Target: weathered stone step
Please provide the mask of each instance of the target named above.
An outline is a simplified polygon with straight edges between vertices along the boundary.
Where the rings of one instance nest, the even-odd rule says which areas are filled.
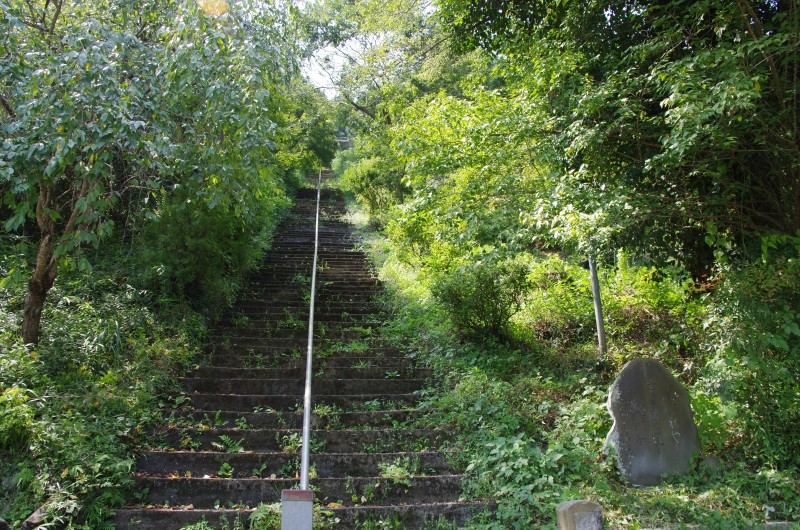
[[[244,351],[238,354],[216,353],[208,361],[207,366],[211,368],[225,368],[229,367],[242,368],[261,368],[294,370],[298,368],[304,368],[306,364],[305,351],[299,351],[291,356],[275,356],[285,352],[285,350],[264,350],[263,356],[259,355],[256,347],[252,352]],[[360,352],[334,352],[324,356],[319,354],[319,350],[315,350],[313,365],[315,370],[333,368],[381,368],[387,371],[397,369],[407,370],[414,367],[414,360],[406,358],[399,353],[380,356],[370,356]]]
[[[302,402],[302,395],[285,396],[204,394],[194,393],[190,395],[192,409],[207,411],[225,410],[246,412],[269,408],[279,410],[295,410]],[[350,411],[365,410],[381,410],[389,408],[404,408],[418,401],[419,397],[417,393],[407,394],[376,393],[374,394],[314,395],[312,401],[314,405],[326,405],[340,407]]]
[[[212,338],[223,340],[230,338],[243,339],[302,339],[307,340],[307,322],[292,322],[292,328],[281,327],[282,321],[278,321],[271,326],[262,328],[250,327],[245,328],[235,327],[218,328]],[[378,326],[368,327],[366,326],[360,329],[342,328],[335,328],[315,322],[314,337],[319,339],[342,340],[354,340],[372,338],[377,335]]]
[[[249,319],[244,326],[235,325],[229,321],[215,329],[216,335],[234,334],[239,333],[245,335],[258,335],[267,333],[273,336],[278,333],[305,332],[307,337],[307,318],[298,318],[299,316],[276,313],[274,318],[266,319],[262,318],[256,319]],[[315,331],[329,330],[334,331],[343,331],[376,332],[385,326],[377,319],[356,321],[352,320],[342,321],[341,316],[328,316],[324,320],[315,316]],[[301,315],[301,317],[307,317],[307,315]]]
[[[379,287],[350,288],[331,286],[317,285],[316,297],[328,297],[335,300],[338,296],[343,302],[352,301],[357,301],[362,302],[373,301],[375,295],[383,292]],[[308,301],[305,297],[310,293],[310,288],[305,286],[297,287],[292,286],[281,289],[273,289],[265,288],[259,295],[259,300],[252,301],[254,302],[277,300],[284,300],[288,302],[305,302],[307,306]]]
[[[318,278],[325,276],[334,276],[340,273],[358,273],[367,278],[374,278],[374,272],[371,266],[364,262],[362,258],[356,254],[349,256],[342,252],[323,251],[324,256],[318,256]],[[299,276],[310,277],[313,258],[313,253],[307,256],[299,255],[268,259],[263,262],[261,271],[254,278],[268,279],[277,275],[286,275],[292,280],[298,280]]]
[[[352,379],[358,379],[357,374],[367,374],[366,370],[371,370],[377,379],[385,378],[392,379],[403,377],[410,379],[427,379],[431,373],[424,368],[419,369],[423,372],[416,373],[417,367],[413,360],[400,357],[371,357],[355,356],[350,353],[324,357],[318,356],[314,358],[313,372],[315,377],[333,377],[340,372],[347,375]],[[305,378],[306,361],[304,352],[294,357],[277,358],[268,355],[264,357],[241,357],[223,356],[213,359],[206,363],[208,369],[236,369],[245,371],[250,370],[268,370],[283,371],[289,378],[291,374],[301,373]]]
[[[255,507],[261,502],[270,503],[279,501],[281,490],[298,486],[296,479],[263,479],[188,478],[136,477],[136,487],[140,490],[150,490],[145,501],[151,505],[185,506],[190,504],[197,508],[212,508],[223,499],[235,505]],[[395,503],[426,503],[433,496],[441,502],[457,501],[460,494],[460,485],[464,475],[437,475],[405,478],[401,480],[377,477],[319,478],[310,481],[322,503],[333,502],[343,505],[369,504],[374,505],[391,505]]]
[[[234,306],[235,311],[246,314],[251,317],[261,314],[287,310],[294,312],[304,309],[308,312],[308,303],[304,305],[298,302],[288,301],[282,304],[274,301],[260,301],[258,302],[242,302]],[[321,312],[321,310],[329,314],[340,313],[362,313],[366,312],[381,313],[381,307],[374,303],[366,303],[346,301],[331,301],[328,303],[323,302],[316,307],[316,311]]]
[[[324,510],[331,513],[330,520],[338,520],[338,523],[326,522],[324,527],[330,529],[352,530],[360,528],[368,521],[395,518],[399,519],[405,530],[421,530],[425,528],[436,528],[431,525],[443,518],[460,526],[466,524],[469,518],[487,509],[487,504],[479,502],[454,502],[450,503],[426,503],[379,506],[368,505],[345,507],[336,507],[326,506]],[[185,526],[203,521],[215,528],[230,528],[237,519],[246,527],[253,510],[243,509],[214,510],[210,509],[195,509],[187,510],[160,508],[129,508],[118,512],[114,522],[118,529],[135,528],[139,530],[177,530]]]
[[[252,284],[248,286],[256,291],[281,288],[285,289],[294,288],[307,290],[310,286],[311,276],[311,267],[310,263],[299,269],[296,265],[289,265],[285,267],[271,267],[263,269],[258,275],[251,278]],[[371,268],[356,268],[318,269],[317,280],[320,284],[324,282],[346,283],[352,280],[358,283],[353,287],[358,287],[362,282],[368,287],[374,287],[380,285]]]
[[[334,282],[330,285],[319,285],[316,287],[330,287],[345,288],[351,290],[355,290],[362,287],[369,288],[382,287],[382,282],[376,277],[349,278],[345,281],[339,281],[335,279],[327,279],[329,270],[319,271],[317,279],[323,284],[326,282]],[[288,285],[277,280],[272,279],[267,275],[262,277],[254,277],[248,284],[248,288],[253,289],[288,289],[291,287],[308,289],[311,280],[310,276],[306,277],[299,281],[292,277],[292,284]]]
[[[240,300],[234,307],[254,305],[302,306],[307,314],[310,289],[306,287],[281,289],[268,287],[261,290],[253,290],[248,297]],[[316,299],[330,302],[367,303],[375,306],[375,295],[383,291],[375,288],[353,289],[318,287],[315,295]]]
[[[336,430],[316,429],[311,432],[311,445],[313,453],[371,452],[421,451],[438,449],[447,438],[447,434],[443,431],[428,429],[366,429]],[[163,435],[163,440],[159,446],[164,448],[189,449],[207,451],[219,450],[218,444],[224,445],[223,436],[228,437],[243,447],[244,451],[267,452],[298,452],[301,433],[299,429],[208,429],[182,428],[167,430]]]
[[[376,357],[357,352],[339,352],[323,355],[317,350],[313,360],[313,367],[315,372],[332,368],[378,368],[387,371],[398,370],[402,372],[416,367],[414,361],[403,357],[399,354]],[[306,365],[305,352],[298,351],[294,353],[280,352],[277,357],[274,352],[265,354],[261,357],[258,353],[224,354],[217,354],[210,358],[206,364],[209,368],[257,368],[294,370],[300,368],[304,369]]]
[[[190,392],[236,394],[269,396],[300,395],[304,392],[305,378],[292,378],[264,379],[243,378],[235,379],[190,377],[181,379],[183,388]],[[312,385],[314,392],[323,394],[348,393],[372,393],[376,392],[405,394],[421,390],[424,386],[425,381],[421,379],[382,378],[372,379],[368,378],[352,379],[335,379],[323,377],[314,379]]]
[[[276,411],[262,412],[247,412],[223,410],[211,411],[197,411],[175,410],[170,412],[169,425],[179,424],[199,428],[233,428],[243,424],[255,429],[299,429],[302,425],[302,412],[280,412]],[[405,409],[352,412],[333,410],[322,415],[312,413],[311,422],[313,429],[344,428],[356,427],[362,429],[366,428],[379,429],[391,427],[396,428],[400,425],[418,420],[422,415],[427,413],[426,409],[412,408]]]
[[[328,250],[323,248],[319,249],[317,256],[318,260],[318,264],[323,264],[329,266],[350,266],[362,269],[371,269],[364,253],[350,248],[346,250],[342,244],[339,248]],[[295,265],[299,260],[309,259],[313,259],[314,250],[312,246],[305,249],[287,250],[273,249],[271,253],[261,262],[267,266],[271,264],[280,265]]]
[[[272,306],[276,307],[303,308],[308,312],[308,289],[302,290],[296,290],[292,289],[281,292],[269,292],[260,294],[257,299],[243,300],[237,303],[234,307],[238,308],[255,306],[264,307]],[[316,294],[316,303],[333,306],[339,305],[367,304],[371,306],[376,306],[374,299],[375,292],[358,291],[337,293],[319,289]]]
[[[221,342],[208,347],[209,353],[215,353],[221,355],[231,355],[244,357],[262,354],[280,354],[299,351],[305,352],[308,348],[308,331],[304,337],[240,337],[222,337]],[[324,338],[314,340],[314,352],[325,352],[324,357],[339,353],[347,353],[361,355],[372,353],[374,357],[400,357],[405,356],[396,348],[392,348],[378,336],[369,339],[351,340],[331,340]]]
[[[283,248],[302,248],[307,245],[312,248],[315,240],[313,227],[305,229],[299,228],[289,231],[283,232],[278,236],[273,239],[273,244],[271,248],[279,251]],[[351,236],[352,232],[340,227],[320,227],[319,234],[320,243],[347,248],[348,244],[341,241],[346,238]],[[349,245],[351,249],[353,245]]]
[[[343,326],[380,325],[384,322],[379,315],[373,312],[352,312],[354,313],[339,314],[315,315],[315,324],[335,324]],[[305,327],[309,318],[307,309],[305,312],[277,311],[270,313],[264,313],[260,316],[256,318],[248,318],[249,325],[256,327],[262,327],[268,325],[274,326],[279,322],[285,323],[289,315]]]
[[[433,372],[429,369],[413,369],[403,365],[368,366],[326,367],[323,362],[318,365],[326,378],[350,379],[380,379],[395,378],[400,376],[410,379],[428,379]],[[214,367],[208,366],[196,369],[189,376],[199,378],[238,379],[264,379],[299,378],[304,380],[305,374],[305,363],[297,363],[297,365],[290,368],[254,368],[232,367]]]
[[[369,274],[360,274],[356,275],[354,270],[351,278],[340,279],[336,274],[330,275],[327,270],[317,274],[317,292],[324,291],[367,291],[373,293],[381,293],[380,281]],[[254,291],[265,293],[309,292],[311,285],[311,276],[300,276],[296,274],[287,279],[276,274],[272,274],[250,282],[249,288]]]
[[[233,453],[198,451],[147,451],[137,463],[137,473],[152,476],[187,476],[200,477],[217,475],[226,463],[229,467],[230,478],[265,478],[273,475],[277,478],[296,478],[299,467],[299,455],[290,453]],[[314,454],[310,460],[317,477],[326,478],[345,475],[354,476],[380,476],[382,466],[397,465],[416,475],[436,475],[449,473],[451,469],[446,453],[435,451],[368,453],[324,453]]]
[[[254,340],[247,344],[241,344],[236,341],[231,340],[226,344],[212,345],[208,347],[208,352],[216,356],[231,356],[241,362],[248,357],[271,355],[276,355],[281,363],[286,358],[293,358],[295,353],[300,352],[299,358],[304,358],[307,350],[307,339],[297,339],[285,338],[272,340],[268,339]],[[333,343],[324,340],[314,342],[315,358],[346,357],[351,356],[380,358],[404,358],[405,354],[396,348],[385,346],[375,345],[373,340],[370,345],[359,342],[347,342],[333,341]]]
[[[223,341],[223,345],[232,346],[242,346],[248,348],[251,346],[256,346],[261,347],[270,346],[285,350],[299,348],[305,349],[307,346],[307,337],[257,337],[235,336],[218,337]],[[371,343],[377,343],[379,347],[381,343],[380,337],[370,338]],[[324,348],[325,344],[319,345]],[[355,339],[347,339],[351,341]]]
[[[320,248],[318,251],[318,262],[322,260],[347,264],[351,264],[363,268],[368,268],[369,264],[364,253],[353,249],[352,242],[333,242],[323,240]],[[297,263],[299,261],[309,259],[313,259],[313,245],[309,245],[308,247],[300,249],[274,247],[268,256],[265,257],[262,263],[267,264],[275,264],[280,265]]]
[[[319,235],[329,235],[333,234],[337,235],[348,234],[352,232],[352,226],[342,223],[336,223],[326,222],[319,225]],[[314,223],[310,222],[305,225],[284,225],[278,233],[284,236],[289,234],[304,233],[310,233],[313,238],[315,227]]]

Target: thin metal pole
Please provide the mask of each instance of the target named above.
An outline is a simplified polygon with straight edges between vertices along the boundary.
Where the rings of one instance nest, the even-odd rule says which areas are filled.
[[[306,375],[304,397],[303,427],[301,457],[300,484],[300,490],[309,490],[310,432],[311,408],[311,392],[314,319],[315,292],[319,237],[319,222],[321,187],[321,169],[318,176],[315,228],[314,253],[311,286],[307,352]]]
[[[604,360],[608,349],[607,348],[602,309],[600,288],[595,263],[592,257],[590,255],[589,262],[590,274],[596,321],[599,349]]]

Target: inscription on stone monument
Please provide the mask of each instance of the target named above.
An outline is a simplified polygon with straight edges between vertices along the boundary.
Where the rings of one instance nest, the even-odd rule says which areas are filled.
[[[688,469],[691,459],[701,449],[697,429],[693,419],[688,393],[658,360],[638,358],[631,361],[624,366],[611,388],[607,405],[614,420],[614,424],[606,440],[606,446],[613,446],[617,453],[619,470],[634,485],[650,486],[660,484],[662,474],[683,474]]]

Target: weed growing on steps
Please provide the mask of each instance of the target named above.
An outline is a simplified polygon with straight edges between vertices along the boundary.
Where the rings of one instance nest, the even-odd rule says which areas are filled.
[[[398,480],[404,480],[406,485],[410,486],[409,478],[424,474],[422,471],[419,457],[397,457],[391,462],[380,462],[378,465],[380,477]]]
[[[246,417],[240,417],[235,420],[235,427],[238,429],[244,430],[249,429],[252,427],[249,423]]]
[[[224,426],[225,422],[221,418],[221,411],[216,411],[212,420],[206,412],[203,417],[200,423],[200,428],[220,428]]]
[[[214,449],[227,453],[237,453],[244,452],[243,439],[236,440],[226,435],[221,435],[219,442],[212,442],[211,445]]]
[[[231,319],[231,324],[237,328],[248,329],[253,329],[253,324],[252,320],[248,315],[244,314],[238,314]]]
[[[220,467],[216,474],[221,477],[230,478],[234,472],[234,468],[227,462],[223,462]]]
[[[358,530],[405,530],[406,526],[400,517],[396,514],[384,517],[365,517],[358,521],[357,526]]]
[[[333,430],[338,429],[342,426],[342,422],[340,416],[343,410],[339,407],[334,405],[329,405],[318,403],[313,406],[312,414],[312,421],[314,424],[314,428],[318,429]]]
[[[285,453],[299,453],[302,448],[302,433],[298,431],[296,432],[285,433],[278,431],[275,436],[276,442],[281,451]],[[312,453],[320,453],[325,452],[325,448],[326,444],[325,440],[316,439],[313,435],[310,440],[310,446],[309,448]]]

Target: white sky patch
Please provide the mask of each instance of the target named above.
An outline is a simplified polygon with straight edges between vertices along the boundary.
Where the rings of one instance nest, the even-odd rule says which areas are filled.
[[[346,61],[342,56],[337,54],[334,47],[329,46],[321,50],[318,50],[313,56],[303,61],[301,65],[301,72],[310,83],[321,90],[329,100],[334,99],[338,93],[337,83],[343,67]]]

